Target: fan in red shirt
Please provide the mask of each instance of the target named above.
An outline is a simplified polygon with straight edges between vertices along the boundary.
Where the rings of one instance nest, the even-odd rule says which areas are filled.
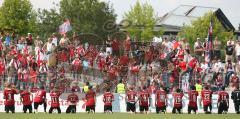
[[[18,94],[18,90],[14,88],[16,87],[15,86],[8,83],[6,83],[5,85],[6,89],[5,87],[3,94],[4,94],[4,97],[2,97],[6,100],[4,101],[5,109],[6,113],[9,113],[9,111],[12,111],[10,112],[15,113],[15,104],[14,95],[17,94]]]
[[[56,88],[55,88],[50,92],[51,102],[51,106],[49,110],[50,115],[52,113],[54,109],[58,109],[57,110],[60,115],[61,112],[59,100],[59,98],[61,94],[61,92]]]
[[[129,111],[136,113],[136,100],[137,94],[134,90],[133,92],[133,87],[131,86],[127,92],[126,95],[126,99],[127,109],[126,107],[127,112],[131,112]]]
[[[67,102],[68,100],[69,105],[66,111],[66,113],[76,113],[76,106],[79,101],[78,95],[73,92],[77,91],[73,88],[72,89],[72,93],[68,95]]]
[[[111,114],[112,112],[112,103],[114,100],[114,95],[110,92],[110,88],[107,88],[106,91],[103,96],[104,108],[104,113],[110,112]]]
[[[217,102],[218,110],[218,114],[222,114],[224,111],[225,115],[228,111],[229,105],[229,94],[225,91],[225,87],[223,86],[220,88],[223,90],[218,93],[218,104]]]
[[[160,111],[164,113],[166,113],[167,101],[167,95],[165,89],[164,91],[162,87],[160,87],[160,89],[156,91],[156,98],[155,103],[156,109],[156,113],[159,113]]]
[[[46,113],[47,104],[46,101],[46,91],[45,91],[43,86],[42,85],[38,91],[37,89],[37,93],[36,91],[35,96],[33,102],[34,100],[34,113],[37,113],[38,111],[38,106],[44,104],[44,112]]]
[[[194,70],[197,65],[198,62],[196,58],[193,57],[188,63],[187,69],[183,72],[182,72],[181,76],[183,76],[187,73],[189,73],[189,81],[193,80],[192,79],[193,70]]]
[[[150,98],[150,94],[149,93],[146,89],[147,89],[146,86],[143,86],[142,90],[139,94],[139,107],[140,113],[145,113],[143,112],[148,113],[149,109],[149,108],[150,102],[149,104],[150,99],[148,98]]]
[[[81,72],[82,72],[82,66],[83,66],[82,62],[77,55],[73,61],[72,60],[72,65],[73,77],[75,80],[79,80]]]
[[[198,92],[196,91],[196,87],[194,86],[192,86],[190,91],[188,93],[189,100],[188,109],[188,114],[191,114],[191,110],[192,112],[193,110],[196,115],[198,109],[197,104],[197,100]]]
[[[212,92],[207,85],[206,87],[205,85],[205,89],[201,91],[201,96],[204,108],[204,111],[206,114],[209,113],[211,113],[212,109]],[[210,112],[208,110],[209,107],[210,111]]]
[[[126,55],[121,56],[119,62],[120,67],[121,66],[124,66],[128,65],[129,61],[129,58],[127,53],[124,54]]]
[[[92,86],[90,86],[89,85],[88,90],[85,96],[86,106],[86,112],[91,113],[89,112],[95,113],[95,109],[96,99],[96,94],[92,88]]]
[[[178,50],[176,56],[177,54],[178,59],[182,59],[183,61],[184,57],[184,51],[185,51],[180,44],[180,49]]]
[[[31,112],[32,114],[32,97],[33,99],[32,95],[28,90],[29,89],[23,90],[20,94],[20,99],[23,105],[23,109],[24,113],[26,113],[28,109],[30,114]]]
[[[176,109],[180,115],[182,112],[182,99],[184,95],[181,91],[181,89],[176,89],[176,91],[177,92],[173,93],[174,102],[174,106],[172,112],[174,114],[176,113]]]

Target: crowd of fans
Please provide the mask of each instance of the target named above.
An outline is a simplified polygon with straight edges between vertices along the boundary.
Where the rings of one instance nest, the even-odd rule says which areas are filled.
[[[74,34],[71,39],[65,34],[60,37],[53,33],[45,42],[37,36],[34,38],[30,32],[26,37],[17,37],[13,34],[11,35],[7,34],[1,34],[0,39],[0,89],[3,90],[3,84],[6,82],[13,84],[19,89],[30,89],[33,91],[40,86],[44,86],[49,91],[55,87],[60,88],[65,91],[71,90],[73,87],[80,91],[83,86],[82,84],[87,82],[96,83],[96,89],[100,90],[106,86],[115,87],[120,79],[127,86],[136,86],[136,88],[146,86],[152,90],[158,85],[164,86],[171,91],[176,88],[184,88],[188,89],[191,85],[200,84],[205,84],[217,89],[219,87],[226,86],[230,87],[239,86],[239,80],[238,75],[240,63],[240,41],[228,40],[225,50],[226,56],[225,61],[220,59],[225,55],[221,50],[224,46],[218,38],[214,38],[211,59],[206,58],[206,47],[207,41],[203,42],[198,38],[194,44],[193,50],[186,39],[177,39],[168,37],[164,37],[162,42],[158,43],[152,42],[136,42],[131,39],[129,35],[126,35],[125,39],[121,40],[114,37],[109,37],[103,45],[94,45],[90,43],[84,43]]]

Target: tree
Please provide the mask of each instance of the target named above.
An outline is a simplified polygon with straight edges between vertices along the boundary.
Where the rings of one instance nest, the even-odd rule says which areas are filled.
[[[34,10],[33,11],[32,6],[29,0],[4,0],[4,1],[1,8],[0,6],[0,26],[3,30],[6,29],[10,29],[14,31],[19,34],[25,34],[29,32],[34,32],[36,28],[36,14]]]
[[[56,9],[50,9],[49,11],[45,9],[41,10],[39,8],[38,13],[38,20],[39,18],[38,22],[37,26],[38,26],[37,32],[41,37],[45,38],[49,37],[52,33],[58,32],[58,29],[60,25],[61,25],[63,20],[61,16],[57,11]]]
[[[113,29],[105,29],[106,25],[108,25],[108,21],[115,24],[116,19],[116,15],[114,12],[113,8],[109,5],[110,4],[105,2],[101,2],[97,0],[61,0],[60,5],[60,12],[61,16],[67,19],[69,19],[72,25],[73,29],[76,33],[92,33],[97,35],[105,39],[107,38],[108,34],[112,34],[113,33],[117,30],[115,26]]]
[[[213,39],[217,36],[219,40],[220,40],[225,44],[228,39],[233,37],[233,33],[232,31],[228,32],[225,29],[214,13],[211,12],[204,15],[204,16],[197,19],[198,20],[192,21],[192,22],[191,26],[183,26],[182,30],[180,31],[178,35],[181,37],[188,39],[189,42],[192,47],[195,41],[198,37],[199,37],[203,42],[205,37],[206,38],[208,34],[208,30],[210,25],[210,21],[212,20],[213,26]]]
[[[150,5],[147,3],[145,3],[141,5],[139,1],[137,1],[133,8],[132,6],[131,9],[129,12],[125,13],[124,18],[125,19],[131,22],[131,25],[127,28],[126,29],[130,34],[140,40],[147,41],[151,40],[152,39],[154,35],[159,35],[157,34],[161,32],[154,32],[154,27],[157,21],[157,18],[155,14],[154,16],[154,10],[151,5]]]

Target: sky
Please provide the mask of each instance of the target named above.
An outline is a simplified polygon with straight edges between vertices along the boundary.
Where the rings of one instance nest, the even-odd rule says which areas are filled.
[[[155,11],[159,17],[160,17],[172,10],[176,8],[177,6],[182,5],[191,5],[198,6],[215,7],[220,8],[236,29],[237,29],[239,24],[240,24],[240,13],[239,15],[240,0],[139,0],[142,4],[143,3],[147,2],[152,5]],[[99,0],[102,1],[110,2],[110,4],[112,4],[116,14],[118,15],[117,18],[117,22],[120,22],[123,18],[124,13],[130,10],[132,5],[133,6],[136,2],[137,0]],[[43,9],[51,9],[49,8],[55,7],[54,6],[53,2],[58,3],[59,3],[60,0],[30,0],[33,5],[34,8],[36,9],[40,8]],[[3,1],[4,0],[0,0],[0,5]]]

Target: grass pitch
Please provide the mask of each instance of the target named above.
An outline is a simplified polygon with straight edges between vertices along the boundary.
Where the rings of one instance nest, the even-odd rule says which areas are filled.
[[[215,114],[190,114],[192,115],[184,114],[135,114],[121,113],[107,114],[103,114],[99,113],[93,114],[80,113],[74,114],[64,114],[66,113],[58,114],[46,114],[42,113],[34,114],[27,114],[17,113],[13,114],[9,113],[9,114],[4,113],[0,113],[0,115],[1,119],[240,119],[240,115],[234,114],[225,114],[221,115]]]

